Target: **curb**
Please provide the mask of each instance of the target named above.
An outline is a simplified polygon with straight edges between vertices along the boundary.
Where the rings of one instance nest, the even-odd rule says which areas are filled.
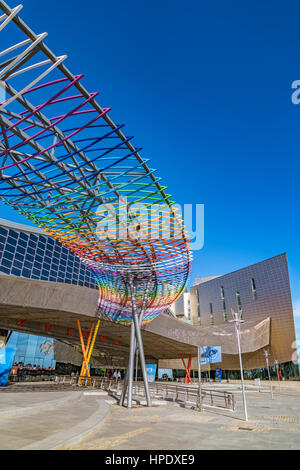
[[[90,417],[74,426],[66,432],[62,431],[58,434],[47,437],[40,441],[32,443],[20,448],[19,450],[66,450],[65,447],[73,446],[77,444],[90,433],[100,426],[110,413],[111,409],[111,406],[103,400],[97,400],[98,406],[95,412]],[[85,424],[86,428],[76,433],[76,429],[80,428]],[[70,436],[65,439],[65,435],[69,432]],[[54,442],[56,438],[58,442]]]
[[[99,404],[101,404],[105,403],[105,408],[106,408],[105,412],[101,414],[101,418],[98,420],[92,425],[83,431],[78,433],[63,441],[53,447],[50,447],[46,450],[67,450],[63,448],[66,446],[73,446],[79,444],[88,434],[92,432],[102,424],[106,419],[110,413],[111,411],[111,404],[110,404],[106,401],[98,401]],[[100,405],[97,409],[101,408]]]

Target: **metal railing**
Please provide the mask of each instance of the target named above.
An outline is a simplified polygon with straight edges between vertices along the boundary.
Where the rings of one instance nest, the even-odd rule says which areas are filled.
[[[198,386],[191,386],[162,383],[154,383],[149,385],[154,396],[160,396],[164,399],[183,403],[185,405],[193,405],[198,407],[199,403],[199,391]],[[205,406],[215,407],[229,409],[233,411],[235,410],[235,403],[234,394],[231,392],[217,390],[205,388],[202,387],[202,405]]]
[[[150,393],[152,399],[160,399],[172,401],[180,403],[184,405],[197,408],[199,404],[199,391],[197,385],[171,384],[167,382],[157,382],[153,383],[149,383]],[[68,383],[76,387],[80,383],[82,387],[99,388],[108,392],[118,395],[120,394],[123,386],[123,381],[112,378],[100,377],[78,377],[80,376],[68,377],[57,377],[56,383]],[[211,389],[202,387],[202,405],[205,407],[212,407],[221,408],[233,411],[235,410],[235,398],[232,392]],[[134,381],[133,388],[134,395],[138,398],[145,395],[144,385],[142,381]]]

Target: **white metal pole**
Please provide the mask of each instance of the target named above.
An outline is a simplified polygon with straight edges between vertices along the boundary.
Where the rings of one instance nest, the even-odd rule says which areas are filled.
[[[248,421],[247,405],[246,400],[245,388],[244,381],[243,369],[242,362],[241,350],[240,341],[240,333],[239,331],[240,325],[239,323],[235,323],[235,327],[236,331],[238,345],[239,357],[240,366],[241,380],[242,385],[243,403],[244,407],[245,421]]]
[[[244,322],[241,318],[242,312],[241,310],[237,313],[232,310],[233,319],[232,322],[233,322],[235,326],[235,330],[237,338],[238,348],[239,357],[240,369],[241,376],[242,392],[244,409],[245,421],[248,421],[248,417],[247,406],[245,388],[243,371],[242,358],[241,352],[240,337],[240,324]]]
[[[200,359],[201,361],[200,351],[200,347],[198,347],[198,387],[199,405],[199,411],[203,411],[202,402],[202,389],[201,372],[201,364]]]
[[[265,350],[264,351],[266,359],[266,364],[268,373],[268,377],[270,385],[271,398],[273,399],[274,398],[273,393],[272,383],[270,375],[269,360],[268,361],[269,352]]]
[[[279,374],[279,365],[278,360],[275,360],[277,374],[277,378],[279,386],[279,391],[281,391],[281,386]]]

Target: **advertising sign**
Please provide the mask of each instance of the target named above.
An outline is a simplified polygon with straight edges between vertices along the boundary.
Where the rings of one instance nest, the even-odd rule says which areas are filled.
[[[158,369],[158,379],[161,380],[173,380],[173,370],[171,369]]]
[[[0,350],[0,386],[4,386],[8,383],[7,382],[13,363],[16,350],[16,348],[7,346],[8,347],[2,347]]]
[[[156,370],[157,365],[155,364],[146,364],[146,366],[147,378],[148,382],[155,382]]]
[[[199,347],[200,363],[203,364],[207,364],[223,362],[222,361],[221,346],[205,346],[203,347]]]

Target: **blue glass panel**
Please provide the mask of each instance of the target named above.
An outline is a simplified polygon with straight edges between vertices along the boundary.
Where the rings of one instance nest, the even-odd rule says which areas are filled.
[[[3,266],[9,268],[10,268],[12,264],[12,260],[8,260],[3,258],[1,266]]]
[[[6,347],[0,349],[0,386],[5,386],[7,383],[8,378],[14,359],[16,351],[16,348],[10,346],[6,346]]]
[[[7,268],[3,266],[0,266],[0,268],[1,272],[2,272],[6,274],[10,274],[10,269]]]
[[[23,266],[23,263],[19,261],[16,259],[14,259],[13,266],[16,268],[20,268],[20,270]]]
[[[9,230],[9,236],[16,240],[18,238],[19,234],[19,233],[13,230]]]
[[[20,254],[21,253],[16,253],[14,257],[14,258],[20,262],[23,262],[24,258],[24,255]]]
[[[8,252],[14,253],[16,248],[15,246],[10,245],[6,243],[5,250],[10,251]]]

